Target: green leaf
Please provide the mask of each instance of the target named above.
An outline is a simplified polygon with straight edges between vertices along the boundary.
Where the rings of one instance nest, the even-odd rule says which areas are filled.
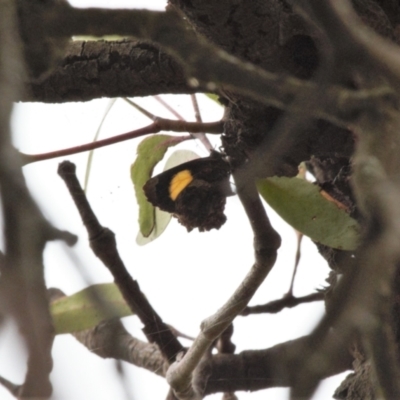
[[[172,217],[170,213],[160,210],[158,207],[154,207],[154,224],[153,229],[150,234],[146,237],[139,231],[136,238],[136,243],[141,246],[145,245],[151,242],[160,236],[164,232],[168,225]]]
[[[205,93],[205,94],[208,98],[212,100],[220,106],[222,106],[222,105],[219,100],[219,96],[215,94],[211,93]]]
[[[274,177],[257,181],[257,188],[263,198],[286,222],[299,231],[313,240],[322,244],[335,248],[345,250],[352,250],[356,249],[360,238],[360,228],[357,222],[347,214],[345,210],[339,208],[335,202],[327,200],[321,193],[318,187],[309,182],[299,178]]]
[[[132,314],[132,312],[126,303],[116,285],[111,282],[106,284],[97,284],[89,287],[70,296],[63,297],[51,303],[50,310],[53,318],[56,334],[70,333],[94,327],[102,321],[117,317],[121,318]]]
[[[152,231],[148,237],[144,237],[140,230],[137,236],[136,241],[138,245],[144,245],[149,243],[154,240],[162,234],[168,225],[172,217],[170,213],[162,211],[157,207],[152,207],[155,209],[154,220],[154,227]],[[183,163],[184,163],[200,157],[195,153],[188,150],[177,150],[169,157],[164,167],[164,171],[172,168]]]
[[[145,237],[149,237],[155,226],[155,209],[147,200],[143,191],[143,187],[149,178],[150,179],[154,168],[158,162],[162,160],[169,147],[178,143],[173,136],[167,135],[154,135],[143,140],[137,148],[137,157],[131,168],[131,177],[134,187],[138,205],[139,205],[139,225],[141,234]]]

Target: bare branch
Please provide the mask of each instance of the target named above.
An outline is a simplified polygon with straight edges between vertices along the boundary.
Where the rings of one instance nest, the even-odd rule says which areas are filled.
[[[288,364],[288,355],[296,353],[302,348],[309,337],[300,337],[300,338],[282,343],[267,349],[261,350],[250,350],[244,351],[238,354],[217,354],[206,360],[201,366],[204,376],[203,381],[205,384],[204,395],[219,392],[232,392],[241,390],[246,391],[253,391],[275,387],[289,387],[294,384],[292,372],[294,368],[302,368],[304,360],[300,361],[295,364]],[[340,362],[332,364],[328,368],[324,370],[324,378],[347,370],[352,369],[352,358],[346,348],[339,348],[339,358]],[[332,332],[332,342],[335,343],[335,334]]]
[[[95,254],[111,272],[118,287],[131,310],[137,314],[144,326],[143,330],[150,343],[155,342],[159,346],[160,350],[168,362],[173,362],[179,353],[183,352],[184,349],[180,343],[153,308],[147,299],[141,291],[137,282],[132,279],[118,253],[115,237],[113,232],[107,228],[102,227],[90,206],[75,174],[75,165],[65,160],[59,167],[59,174],[66,184],[78,210],[88,233],[91,248]]]
[[[136,109],[141,113],[151,120],[154,121],[158,118],[155,114],[153,114],[147,110],[142,107],[138,104],[132,100],[128,98],[123,98],[123,100]]]
[[[178,113],[176,109],[175,109],[166,102],[161,96],[157,95],[155,96],[154,97],[157,102],[158,102],[167,110],[179,120],[181,121],[185,121],[184,120],[183,116],[179,113]]]
[[[281,299],[275,300],[263,305],[247,307],[242,311],[241,315],[246,316],[251,314],[272,313],[277,313],[281,311],[285,308],[292,308],[302,304],[325,300],[324,299],[324,292],[316,292],[302,297],[286,296]]]
[[[196,95],[192,93],[191,97],[192,103],[195,113],[196,122],[201,123],[203,122],[202,119]],[[205,132],[201,132],[196,134],[195,133],[195,137],[200,140],[208,151],[211,152],[213,151],[213,147],[212,145],[205,134]]]

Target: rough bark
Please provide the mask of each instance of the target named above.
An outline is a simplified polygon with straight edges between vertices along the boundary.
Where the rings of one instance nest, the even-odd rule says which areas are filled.
[[[181,67],[172,58],[150,43],[126,40],[118,42],[96,41],[85,42],[81,41],[73,41],[66,47],[64,56],[59,64],[46,75],[29,83],[24,97],[20,100],[27,101],[38,101],[48,103],[62,103],[72,101],[87,101],[95,98],[108,97],[135,97],[169,93],[174,94],[186,94],[195,92],[194,88],[188,85]]]

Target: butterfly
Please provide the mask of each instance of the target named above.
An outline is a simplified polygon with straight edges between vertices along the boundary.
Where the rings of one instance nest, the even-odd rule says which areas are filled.
[[[163,210],[173,214],[178,220],[183,225],[190,231],[195,227],[202,231],[207,231],[214,228],[218,229],[225,223],[226,219],[224,212],[226,197],[233,194],[229,181],[231,171],[230,166],[221,153],[215,151],[208,157],[196,159],[179,165],[149,179],[143,187],[144,192],[149,202]]]

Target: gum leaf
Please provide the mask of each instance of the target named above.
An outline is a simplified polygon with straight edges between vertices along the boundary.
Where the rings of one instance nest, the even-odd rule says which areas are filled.
[[[141,234],[145,237],[149,237],[155,226],[155,208],[147,200],[143,191],[144,184],[151,178],[154,167],[162,160],[169,147],[177,144],[173,136],[167,135],[154,135],[143,140],[137,148],[137,156],[135,161],[131,167],[131,178],[133,183],[137,201],[139,208],[139,226]]]
[[[299,178],[274,177],[257,181],[257,187],[259,192],[266,202],[290,225],[297,230],[315,241],[333,248],[345,250],[352,250],[356,249],[359,242],[360,234],[360,228],[356,220],[350,217],[340,204],[330,201],[322,195],[318,186]]]
[[[114,318],[121,318],[132,314],[132,312],[125,302],[119,290],[115,284],[111,283],[105,284],[97,284],[89,287],[70,296],[63,297],[51,303],[50,308],[55,328],[57,334],[70,333],[75,332],[94,327],[102,321]]]

